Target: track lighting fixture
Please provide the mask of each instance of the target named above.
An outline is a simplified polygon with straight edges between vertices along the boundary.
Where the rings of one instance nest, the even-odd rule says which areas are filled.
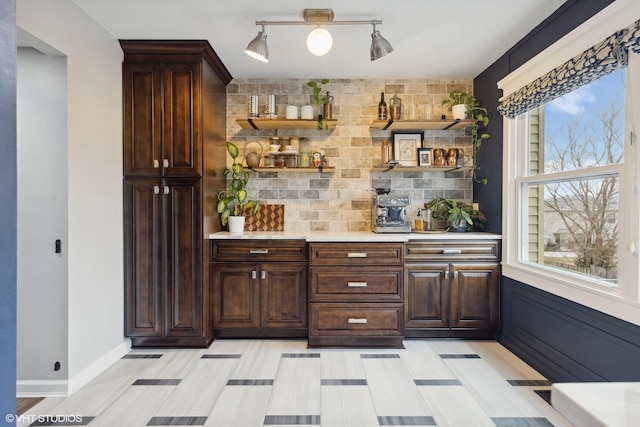
[[[332,9],[305,9],[303,12],[304,21],[256,21],[256,25],[260,25],[262,28],[254,39],[250,42],[245,51],[249,55],[254,58],[264,62],[269,62],[269,56],[265,26],[270,25],[315,25],[318,27],[309,33],[307,40],[307,47],[310,52],[318,57],[326,54],[331,50],[333,42],[332,36],[326,29],[321,27],[321,25],[372,25],[373,29],[370,53],[371,61],[376,60],[392,52],[393,49],[389,42],[376,29],[376,25],[382,24],[382,20],[359,21],[361,20],[341,21],[334,21],[334,13]]]

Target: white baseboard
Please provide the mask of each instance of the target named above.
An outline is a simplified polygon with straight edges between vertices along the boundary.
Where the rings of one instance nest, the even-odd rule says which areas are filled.
[[[73,394],[100,374],[130,351],[131,347],[131,339],[127,339],[68,380],[20,380],[16,381],[16,392],[18,398],[31,397],[66,397]]]
[[[18,398],[41,397],[64,397],[68,396],[68,380],[16,380],[16,393]]]

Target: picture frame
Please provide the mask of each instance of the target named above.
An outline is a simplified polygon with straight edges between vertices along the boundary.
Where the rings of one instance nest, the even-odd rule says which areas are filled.
[[[423,133],[409,132],[393,132],[393,152],[394,160],[396,160],[400,166],[418,166],[418,149],[422,147]]]
[[[418,148],[417,152],[418,156],[418,165],[421,166],[431,166],[432,164],[432,148]]]

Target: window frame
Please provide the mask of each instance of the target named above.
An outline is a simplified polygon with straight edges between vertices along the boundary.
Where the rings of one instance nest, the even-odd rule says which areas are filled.
[[[590,168],[586,170],[558,172],[541,175],[524,175],[528,169],[528,149],[527,142],[529,126],[527,113],[512,119],[505,117],[503,121],[504,141],[503,167],[504,171],[503,190],[503,250],[502,275],[571,300],[635,324],[640,325],[639,276],[639,262],[637,252],[633,255],[628,249],[631,242],[640,247],[640,233],[637,214],[640,210],[640,180],[634,170],[636,165],[640,165],[640,151],[636,147],[639,141],[632,145],[629,141],[632,129],[640,129],[640,119],[631,115],[628,110],[629,104],[625,104],[625,124],[624,163]],[[587,177],[603,173],[618,175],[620,190],[619,213],[619,230],[625,230],[624,236],[620,232],[618,246],[618,287],[611,288],[583,277],[524,260],[523,253],[525,241],[526,211],[527,197],[523,193],[523,185],[535,182],[547,182],[572,176]],[[640,14],[640,5],[630,0],[618,0],[502,80],[497,84],[505,96],[515,91],[618,30],[634,22]],[[625,87],[625,97],[633,97],[634,104],[640,106],[640,55],[636,53],[628,66],[627,75],[636,74],[633,89]],[[525,219],[519,217],[524,211]]]

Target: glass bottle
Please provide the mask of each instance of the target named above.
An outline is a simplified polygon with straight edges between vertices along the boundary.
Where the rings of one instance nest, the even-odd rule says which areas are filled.
[[[381,120],[387,120],[387,107],[386,103],[384,99],[384,92],[381,92],[381,99],[378,105],[378,119]]]
[[[415,219],[415,227],[414,227],[416,231],[424,231],[424,222],[421,209],[418,209],[417,216]]]

